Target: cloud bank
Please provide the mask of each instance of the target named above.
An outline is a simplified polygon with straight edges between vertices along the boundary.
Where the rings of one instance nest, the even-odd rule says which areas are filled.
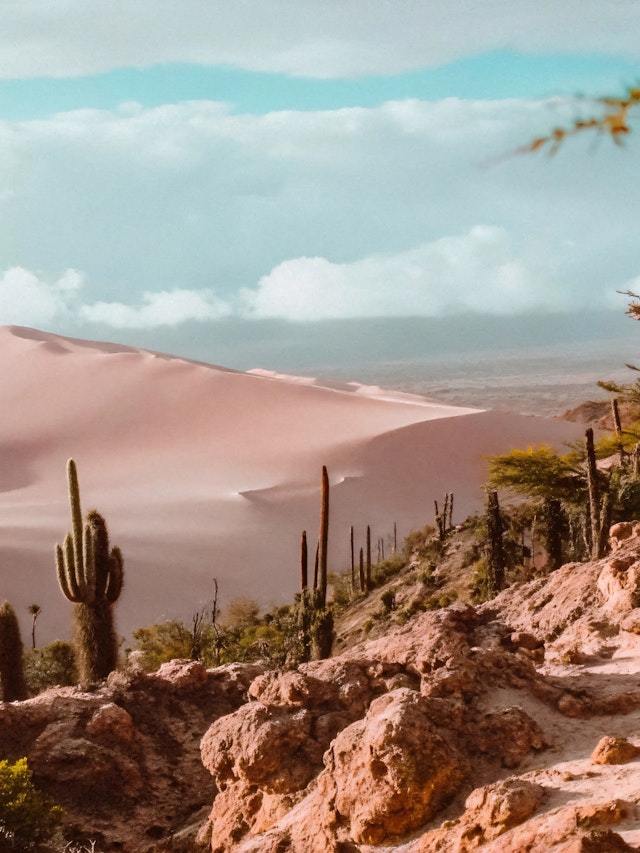
[[[637,160],[640,141],[634,134],[620,151],[607,140],[594,151],[592,139],[575,139],[555,156],[499,157],[557,123],[573,119],[575,106],[552,101],[463,101],[453,98],[437,103],[407,100],[370,109],[354,108],[320,112],[280,112],[259,116],[231,114],[223,104],[207,101],[144,109],[131,103],[114,112],[81,110],[31,122],[0,123],[0,321],[40,326],[106,324],[114,328],[149,328],[230,317],[287,319],[292,321],[371,316],[439,316],[465,311],[508,314],[532,310],[571,310],[620,306],[614,292],[639,277],[636,228],[640,173],[629,166]],[[490,169],[481,164],[498,159]]]
[[[451,0],[445,4],[438,0],[348,0],[300,0],[284,3],[279,0],[134,0],[24,0],[4,4],[0,16],[0,77],[81,76],[123,67],[142,67],[171,62],[232,66],[249,70],[321,78],[395,74],[449,62],[460,57],[505,48],[526,52],[595,52],[639,57],[640,8],[636,0],[618,0],[604,4],[601,0],[535,0]]]

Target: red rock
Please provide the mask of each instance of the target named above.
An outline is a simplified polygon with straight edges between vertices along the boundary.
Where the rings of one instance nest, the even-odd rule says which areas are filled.
[[[607,764],[612,765],[625,764],[635,759],[640,753],[640,749],[631,743],[624,737],[604,736],[598,743],[591,756],[591,760],[593,764]]]

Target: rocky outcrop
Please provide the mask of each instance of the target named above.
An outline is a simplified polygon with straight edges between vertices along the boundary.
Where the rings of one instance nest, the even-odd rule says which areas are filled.
[[[65,838],[97,841],[96,850],[132,853],[209,850],[215,853],[362,853],[399,848],[405,853],[548,853],[605,853],[638,849],[637,807],[640,797],[637,764],[640,759],[640,636],[628,626],[639,624],[640,540],[633,525],[611,530],[617,546],[603,561],[565,566],[546,577],[514,586],[480,608],[457,602],[446,609],[421,613],[381,637],[357,644],[334,659],[304,664],[292,672],[267,671],[260,665],[235,665],[208,670],[193,661],[173,661],[152,674],[115,674],[93,694],[69,688],[50,691],[26,702],[0,705],[0,753],[8,759],[27,755],[37,783],[66,807]]]
[[[201,838],[214,853],[255,853],[269,851],[335,853],[398,845],[407,853],[462,853],[480,848],[489,851],[618,851],[633,849],[619,832],[636,812],[625,800],[588,798],[578,804],[562,805],[561,793],[574,777],[571,772],[553,770],[553,753],[565,750],[565,737],[581,757],[584,778],[589,780],[601,759],[613,773],[621,760],[634,761],[637,747],[616,735],[594,752],[588,721],[603,713],[623,716],[640,706],[640,694],[612,681],[600,687],[595,680],[562,674],[607,658],[624,635],[620,624],[635,611],[640,546],[633,528],[612,533],[627,536],[611,558],[591,564],[566,566],[547,578],[519,585],[478,609],[462,604],[416,616],[411,623],[349,650],[336,659],[302,666],[294,673],[264,673],[249,687],[249,705],[214,723],[202,741],[202,758],[220,790]],[[620,788],[636,790],[640,800],[640,785],[629,775]],[[577,746],[581,725],[585,727],[585,744]]]
[[[159,853],[164,850],[193,849],[193,838],[204,817],[201,812],[218,792],[214,782],[199,760],[199,741],[213,719],[230,713],[245,702],[249,685],[261,671],[260,667],[239,664],[208,671],[193,661],[173,661],[152,675],[137,674],[128,677],[115,672],[101,688],[92,693],[73,688],[55,688],[23,703],[0,704],[0,756],[13,760],[26,755],[36,783],[66,809],[64,828],[66,837],[83,843],[94,842],[97,850],[121,850],[130,853]],[[184,842],[177,843],[173,836],[194,820],[196,824]]]

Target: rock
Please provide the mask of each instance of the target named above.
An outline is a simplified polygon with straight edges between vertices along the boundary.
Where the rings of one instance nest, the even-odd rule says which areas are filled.
[[[610,546],[613,551],[617,550],[626,544],[626,540],[636,537],[640,535],[640,522],[636,521],[624,521],[615,524],[609,528],[609,542]]]
[[[466,839],[476,838],[479,842],[498,837],[512,827],[524,821],[534,813],[542,801],[545,790],[539,785],[522,779],[505,779],[491,785],[476,789],[470,794],[465,803],[466,812],[461,822],[467,827],[460,833],[460,837]]]
[[[604,736],[598,743],[591,756],[591,762],[594,764],[601,764],[616,765],[625,764],[635,759],[640,753],[640,748],[632,744],[625,737]]]
[[[486,714],[474,729],[471,744],[474,751],[499,757],[503,766],[512,769],[518,766],[524,757],[533,750],[543,750],[547,745],[543,732],[537,723],[521,708],[515,706],[500,711]]]
[[[201,742],[202,763],[214,777],[219,788],[224,790],[231,782],[242,781],[271,793],[289,793],[303,788],[322,766],[322,748],[312,736],[312,716],[309,711],[293,706],[266,706],[259,702],[250,702],[233,714],[219,719],[208,729]]]
[[[87,726],[87,732],[95,737],[127,744],[133,740],[135,733],[133,721],[129,713],[124,709],[113,703],[107,703],[99,707],[93,714]]]
[[[372,702],[365,718],[351,725],[337,736],[325,757],[326,773],[331,775],[335,789],[335,810],[343,819],[349,822],[351,838],[357,843],[378,844],[389,838],[410,832],[432,818],[459,789],[465,777],[466,764],[459,754],[447,744],[425,713],[425,701],[416,691],[400,688]]]
[[[544,642],[532,634],[525,631],[517,631],[511,633],[509,638],[511,642],[515,647],[525,649],[530,651],[534,651],[544,646]]]
[[[207,680],[207,670],[200,662],[191,660],[181,659],[175,659],[161,665],[159,669],[150,677],[162,684],[162,686],[171,691],[181,690],[186,687],[203,685]]]

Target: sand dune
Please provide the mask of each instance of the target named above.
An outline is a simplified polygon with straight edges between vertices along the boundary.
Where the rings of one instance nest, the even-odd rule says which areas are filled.
[[[328,465],[332,487],[330,562],[337,571],[346,565],[349,524],[361,541],[368,523],[375,538],[388,536],[397,522],[399,537],[433,519],[433,501],[446,490],[455,492],[455,520],[482,508],[483,456],[540,441],[558,443],[578,437],[582,428],[565,422],[448,406],[418,397],[350,383],[326,383],[260,371],[244,373],[124,346],[74,340],[19,327],[1,327],[0,334],[0,558],[2,568],[0,598],[9,598],[27,626],[26,606],[35,601],[44,608],[37,627],[40,642],[68,636],[71,607],[58,590],[53,565],[53,548],[69,528],[65,473],[66,458],[73,456],[78,464],[84,511],[96,506],[107,518],[113,541],[123,547],[126,563],[126,583],[117,612],[120,632],[171,617],[188,618],[211,594],[213,577],[218,579],[223,604],[241,594],[250,593],[265,605],[288,599],[297,587],[300,530],[317,535],[320,466]]]

